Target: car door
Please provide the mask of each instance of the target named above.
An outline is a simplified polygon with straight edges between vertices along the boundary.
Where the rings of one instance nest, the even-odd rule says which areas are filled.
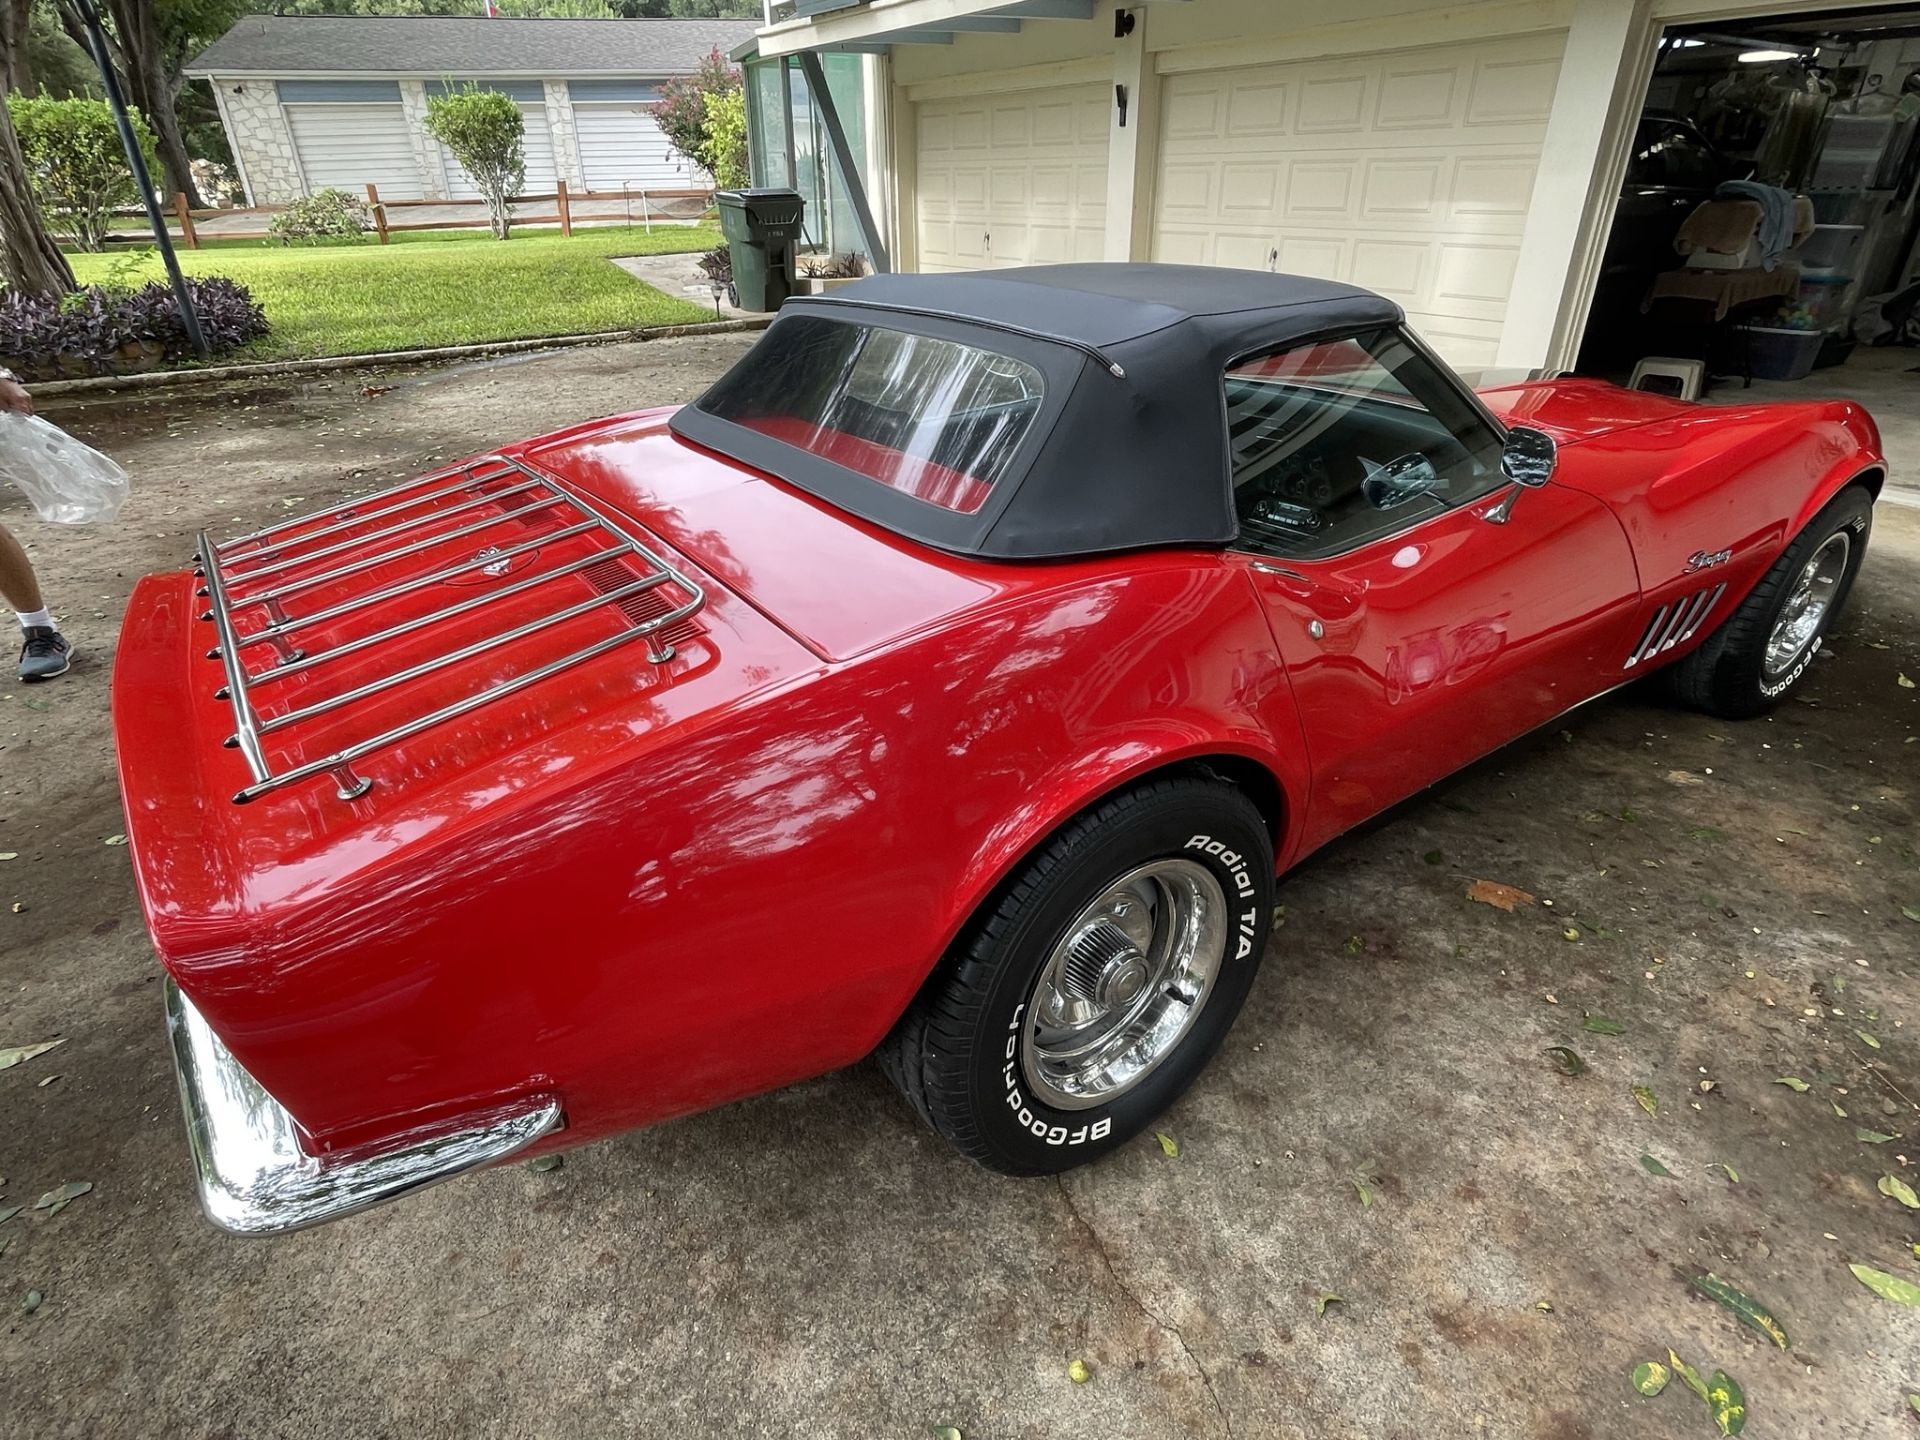
[[[1402,329],[1383,328],[1253,356],[1229,369],[1224,382],[1240,534],[1230,554],[1258,594],[1291,682],[1291,697],[1305,735],[1313,784],[1300,854],[1617,682],[1639,604],[1637,574],[1625,533],[1610,511],[1591,496],[1550,484],[1526,489],[1503,478],[1504,435],[1464,387]]]

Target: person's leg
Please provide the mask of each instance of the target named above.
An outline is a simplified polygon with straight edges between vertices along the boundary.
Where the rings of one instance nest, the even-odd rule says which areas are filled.
[[[21,681],[32,682],[52,679],[68,671],[73,657],[73,647],[59,632],[45,604],[45,599],[25,550],[5,526],[0,526],[0,593],[15,610],[23,632],[23,645],[18,666]]]
[[[0,593],[15,610],[23,614],[42,611],[45,602],[32,566],[24,549],[4,525],[0,525]]]

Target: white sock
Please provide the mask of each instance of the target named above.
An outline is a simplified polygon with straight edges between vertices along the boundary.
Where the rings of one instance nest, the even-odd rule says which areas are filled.
[[[16,612],[19,623],[23,629],[34,627],[57,628],[49,610],[45,607],[33,612]]]

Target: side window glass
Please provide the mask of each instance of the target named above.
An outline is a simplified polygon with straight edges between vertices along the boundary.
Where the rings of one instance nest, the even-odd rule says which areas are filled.
[[[1402,530],[1449,507],[1480,498],[1500,485],[1500,439],[1473,405],[1396,329],[1382,329],[1255,356],[1228,369],[1224,382],[1236,508],[1240,525],[1238,548],[1264,554],[1308,558],[1337,554]]]

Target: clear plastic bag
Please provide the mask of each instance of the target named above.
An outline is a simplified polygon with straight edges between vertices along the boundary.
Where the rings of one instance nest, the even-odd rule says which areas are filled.
[[[114,521],[128,496],[130,478],[118,464],[43,419],[0,410],[0,481],[11,482],[23,491],[42,520],[68,525]]]

